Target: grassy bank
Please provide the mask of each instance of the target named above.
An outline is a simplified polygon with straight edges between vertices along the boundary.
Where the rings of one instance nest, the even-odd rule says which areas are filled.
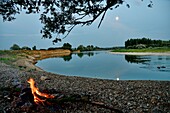
[[[166,52],[170,52],[170,48],[146,48],[144,49],[116,49],[111,51],[114,52],[153,52],[157,53]]]
[[[39,60],[47,58],[55,57],[59,57],[66,56],[71,54],[71,51],[69,50],[60,49],[56,50],[0,50],[0,62],[7,63],[5,64],[12,65],[16,65],[20,67],[22,66],[23,67],[30,67],[34,68],[36,67],[32,64],[34,64]]]
[[[6,63],[7,64],[11,64],[11,63],[16,61],[17,60],[17,56],[18,56],[16,52],[8,50],[0,50],[0,62]]]

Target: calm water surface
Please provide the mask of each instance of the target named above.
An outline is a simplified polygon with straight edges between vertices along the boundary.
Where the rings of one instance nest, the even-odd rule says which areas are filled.
[[[170,80],[170,56],[145,56],[119,55],[111,54],[108,52],[83,52],[85,53],[73,54],[69,56],[57,58],[50,58],[39,61],[36,65],[45,70],[46,71],[59,74],[71,76],[91,77],[92,78],[110,79],[115,80],[119,79],[122,80]]]

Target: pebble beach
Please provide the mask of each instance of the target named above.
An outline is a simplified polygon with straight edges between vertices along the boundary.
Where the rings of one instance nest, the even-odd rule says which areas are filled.
[[[34,79],[38,88],[41,89],[52,89],[69,94],[89,95],[91,101],[101,103],[103,104],[119,110],[125,113],[170,113],[170,81],[137,81],[139,80],[131,81],[122,81],[108,80],[89,78],[85,78],[72,76],[72,77],[68,76],[55,74],[46,72],[42,70],[29,70],[19,69],[9,65],[0,62],[0,85],[1,89],[4,87],[12,87],[16,85],[23,87],[29,87],[27,81],[30,77]],[[90,113],[94,112],[98,113],[111,112],[104,109],[98,108],[94,106],[90,105],[82,106],[75,104],[70,110],[69,108],[61,112],[74,113],[86,113],[86,112]],[[5,101],[3,95],[4,91],[1,91],[0,96],[0,105],[1,103],[0,112],[3,113],[4,109],[11,106],[11,103]],[[59,112],[58,110],[54,112]]]

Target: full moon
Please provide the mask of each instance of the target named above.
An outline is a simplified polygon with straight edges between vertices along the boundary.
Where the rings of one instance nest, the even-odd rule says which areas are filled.
[[[117,22],[119,19],[119,17],[117,16],[115,18]]]

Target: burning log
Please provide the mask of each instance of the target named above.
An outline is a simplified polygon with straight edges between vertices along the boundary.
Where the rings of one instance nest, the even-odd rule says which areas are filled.
[[[64,96],[63,98],[57,99],[59,98],[47,99],[47,100],[52,103],[54,104],[55,103],[59,104],[60,105],[61,105],[67,102],[73,102],[71,103],[79,102],[92,105],[92,106],[96,106],[102,108],[109,109],[112,113],[114,110],[114,113],[123,113],[121,110],[113,108],[113,107],[105,105],[104,103],[100,102],[91,101],[89,100],[89,96],[87,95],[82,96],[78,95],[73,95],[71,96],[66,97]]]
[[[31,78],[27,81],[30,85],[30,87],[34,98],[34,102],[38,104],[40,103],[44,104],[44,101],[46,101],[41,99],[37,96],[48,98],[54,98],[54,96],[52,95],[40,92],[38,88],[36,87],[35,86],[35,81]]]

